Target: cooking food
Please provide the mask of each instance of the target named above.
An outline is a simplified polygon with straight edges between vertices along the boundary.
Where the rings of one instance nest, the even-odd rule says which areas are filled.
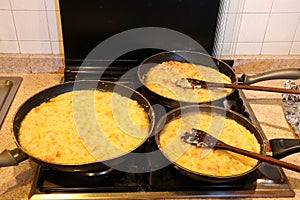
[[[147,112],[136,101],[120,95],[116,93],[97,90],[77,90],[61,94],[34,108],[27,114],[21,124],[19,138],[21,146],[34,157],[50,162],[62,164],[72,164],[87,163],[116,157],[132,150],[142,143],[148,135],[149,118]]]
[[[176,82],[182,78],[192,78],[211,82],[226,83],[231,83],[230,78],[224,74],[210,67],[188,63],[176,61],[166,61],[151,68],[145,75],[145,84],[148,89],[160,95],[171,99],[189,102],[203,102],[212,101],[226,96],[233,90],[228,88],[198,89],[187,89],[176,86]]]
[[[189,131],[194,128],[207,132],[222,141],[230,145],[254,152],[260,152],[260,146],[254,134],[233,119],[226,118],[220,115],[206,112],[199,113],[192,113],[184,115],[169,122],[165,125],[159,136],[159,145],[166,157],[180,166],[191,171],[202,174],[214,176],[232,176],[241,174],[250,170],[259,162],[257,160],[241,155],[227,151],[218,149],[214,149],[200,148],[196,146],[185,143],[181,138],[187,130]]]

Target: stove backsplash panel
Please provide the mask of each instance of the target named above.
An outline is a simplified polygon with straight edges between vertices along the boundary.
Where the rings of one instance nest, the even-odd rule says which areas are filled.
[[[122,0],[59,0],[64,48],[65,62],[66,66],[80,66],[88,55],[89,60],[83,64],[92,66],[99,65],[110,59],[105,56],[105,53],[91,56],[90,53],[96,46],[111,37],[122,32],[134,29],[148,27],[158,27],[173,30],[183,34],[191,38],[201,45],[204,49],[199,49],[198,47],[187,42],[178,46],[184,46],[180,50],[186,49],[187,50],[204,51],[209,54],[213,54],[215,34],[217,27],[218,17],[220,10],[221,0],[166,0],[162,1],[158,0],[130,0],[126,1]],[[121,62],[136,61],[141,61],[151,55],[165,50],[166,49],[146,48],[148,47],[126,52],[116,59]],[[177,40],[169,44],[171,49],[178,47]],[[143,46],[143,41],[139,41],[139,46]],[[120,43],[120,47],[113,48],[123,48]],[[161,43],[166,42],[161,39]],[[145,41],[149,40],[145,37]]]

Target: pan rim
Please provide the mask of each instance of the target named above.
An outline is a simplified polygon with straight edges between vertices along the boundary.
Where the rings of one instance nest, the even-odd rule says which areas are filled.
[[[266,155],[266,144],[267,140],[264,138],[262,133],[260,129],[248,119],[242,115],[238,113],[231,110],[228,110],[218,106],[208,105],[199,105],[188,105],[173,109],[160,118],[156,125],[155,130],[155,141],[159,149],[165,157],[169,160],[172,165],[183,174],[187,174],[193,176],[199,176],[199,179],[204,180],[216,182],[226,182],[241,178],[253,172],[262,165],[263,162],[258,160],[257,161],[256,165],[249,170],[245,172],[239,174],[228,176],[219,176],[201,173],[192,170],[182,166],[176,162],[170,160],[168,156],[161,149],[161,146],[159,138],[161,131],[165,127],[161,125],[165,120],[166,124],[172,120],[180,117],[182,115],[176,116],[171,116],[176,112],[183,109],[186,110],[188,109],[195,110],[194,108],[199,109],[209,109],[213,110],[214,109],[224,111],[226,112],[226,118],[228,113],[229,113],[244,121],[245,123],[256,131],[256,134],[251,131],[241,123],[237,122],[242,125],[249,130],[255,136],[257,140],[260,145],[260,153]],[[167,122],[167,117],[171,117],[173,118]],[[183,114],[193,113],[188,111],[188,112]],[[237,119],[232,119],[235,120]]]
[[[174,50],[170,51],[166,51],[154,54],[143,60],[140,65],[139,65],[137,70],[138,78],[141,84],[151,92],[159,98],[162,98],[166,100],[163,102],[169,102],[173,101],[178,103],[182,103],[183,105],[190,104],[204,104],[208,103],[217,102],[224,99],[232,94],[235,90],[236,89],[232,89],[229,93],[222,97],[217,98],[213,100],[201,101],[188,101],[166,97],[160,94],[149,89],[145,84],[145,74],[147,73],[141,73],[142,69],[141,69],[145,63],[155,57],[162,56],[168,54],[172,54],[181,53],[185,54],[185,53],[189,54],[193,54],[201,56],[206,56],[204,57],[210,58],[217,62],[221,63],[234,75],[232,76],[228,76],[226,73],[225,75],[229,77],[233,84],[238,84],[238,80],[237,76],[232,68],[225,62],[213,56],[201,52],[185,50]],[[218,70],[214,67],[210,66],[206,66],[204,67],[209,67],[213,69]],[[174,107],[179,107],[177,106],[171,106]],[[191,63],[195,63],[193,62],[188,62]]]

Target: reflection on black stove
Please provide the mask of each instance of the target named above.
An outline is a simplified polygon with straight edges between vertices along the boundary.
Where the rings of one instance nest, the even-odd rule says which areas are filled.
[[[251,120],[250,117],[249,113],[246,111],[246,107],[245,107],[243,99],[241,98],[238,90],[235,90],[231,93],[233,94],[228,95],[224,102],[224,107],[228,109],[236,112],[243,115],[245,117]]]
[[[258,170],[263,176],[266,179],[272,180],[272,183],[283,183],[284,181],[284,175],[282,171],[283,170],[280,170],[278,166],[272,165],[268,163],[264,163],[264,161],[261,166],[260,166]]]
[[[181,173],[173,167],[170,166],[163,169],[153,172],[151,172],[150,177],[150,185],[149,183],[150,190],[159,191],[172,191],[183,190],[187,191],[202,190],[251,190],[256,188],[256,182],[257,178],[259,178],[257,173],[253,173],[240,179],[234,181],[222,183],[206,182],[193,179]]]
[[[148,173],[127,173],[114,170],[106,174],[90,176],[85,173],[60,172],[42,168],[40,170],[40,181],[37,187],[41,192],[49,193],[54,192],[73,192],[104,191],[125,191],[129,192],[136,191],[183,191],[206,190],[252,190],[256,188],[257,173],[255,173],[235,181],[223,183],[212,183],[195,180],[182,174],[171,165],[162,169]]]
[[[40,191],[48,193],[62,191],[67,192],[71,192],[78,191],[76,192],[99,191],[139,191],[143,189],[145,184],[145,179],[146,179],[144,174],[130,173],[121,172],[116,170],[113,170],[108,173],[100,175],[95,174],[91,176],[86,173],[74,172],[61,172],[47,169],[42,167],[40,170],[40,181],[38,184],[38,188]]]

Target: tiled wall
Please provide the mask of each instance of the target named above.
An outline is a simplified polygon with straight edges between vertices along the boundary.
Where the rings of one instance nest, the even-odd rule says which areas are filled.
[[[221,55],[300,55],[300,0],[225,0],[223,8],[224,13],[220,33],[218,45],[218,54]]]
[[[223,9],[224,13],[221,25],[218,43],[217,54],[224,55],[300,55],[300,0],[225,0]],[[42,54],[63,54],[61,32],[58,0],[0,0],[0,53]]]
[[[58,0],[0,0],[0,53],[5,53],[40,54],[58,54],[63,52],[62,45],[62,39],[60,23],[59,8]]]

